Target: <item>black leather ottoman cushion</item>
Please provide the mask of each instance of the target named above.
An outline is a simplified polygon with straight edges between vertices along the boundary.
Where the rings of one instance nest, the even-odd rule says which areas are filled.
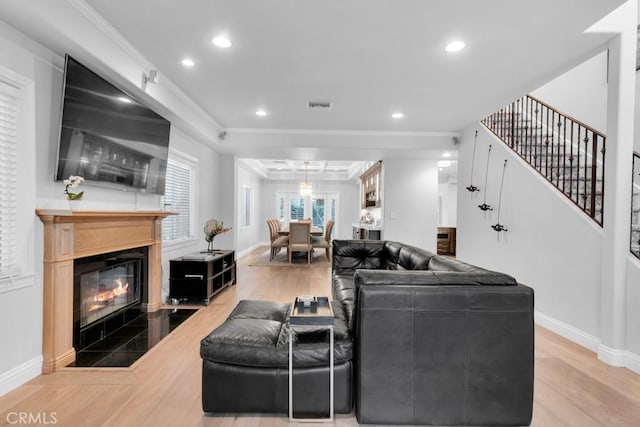
[[[289,332],[288,317],[290,304],[277,302],[242,300],[223,323],[202,340],[200,352],[202,359],[225,364],[253,367],[273,367],[284,368],[288,367]],[[324,328],[294,329],[294,341],[293,362],[295,368],[303,367],[328,366],[329,362],[328,330]],[[352,340],[344,319],[342,308],[337,304],[332,304],[336,314],[334,328],[334,363],[339,364],[352,359]]]

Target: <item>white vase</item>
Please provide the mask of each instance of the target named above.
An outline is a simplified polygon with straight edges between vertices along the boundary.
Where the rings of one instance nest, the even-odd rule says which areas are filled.
[[[83,201],[80,199],[67,199],[68,207],[69,210],[74,211],[79,209],[80,207],[80,203]]]

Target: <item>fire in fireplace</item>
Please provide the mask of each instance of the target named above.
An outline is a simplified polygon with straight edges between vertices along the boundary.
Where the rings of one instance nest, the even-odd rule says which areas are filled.
[[[147,256],[147,247],[77,259],[74,262],[74,348],[78,351],[103,338],[113,331],[127,323],[127,308],[139,305],[146,286]]]
[[[80,327],[82,328],[120,309],[138,301],[140,297],[140,287],[136,272],[138,260],[132,261],[128,260],[116,265],[80,275],[80,292],[81,296],[80,313]]]

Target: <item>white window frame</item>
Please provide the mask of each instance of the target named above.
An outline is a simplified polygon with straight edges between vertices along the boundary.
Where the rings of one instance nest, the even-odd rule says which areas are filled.
[[[14,256],[10,267],[3,272],[0,278],[0,294],[33,285],[36,279],[33,253],[31,249],[35,243],[35,220],[28,220],[34,218],[35,206],[36,183],[35,160],[36,155],[35,132],[35,90],[33,81],[6,68],[0,66],[0,80],[3,84],[15,89],[17,101],[15,161],[16,166],[15,175],[15,194],[19,196],[14,207],[9,211],[10,217],[9,222],[15,229],[15,238],[11,243]],[[7,220],[5,212],[3,220]]]
[[[324,226],[326,223],[331,217],[331,201],[335,200],[336,211],[335,225],[333,230],[332,235],[336,235],[339,225],[338,217],[339,213],[339,192],[324,192],[322,193],[315,193],[310,197],[309,204],[310,217],[313,221],[312,213],[312,203],[313,199],[324,199],[324,220],[325,218]]]
[[[190,171],[191,184],[189,190],[189,236],[176,239],[166,240],[163,232],[163,248],[170,248],[182,245],[186,243],[191,243],[197,240],[195,227],[196,217],[199,205],[197,196],[199,183],[199,160],[196,158],[175,149],[169,148],[168,165],[172,163],[181,167],[188,168]],[[172,211],[170,204],[165,206],[165,196],[162,196],[160,201],[162,210]],[[169,216],[162,221],[171,221],[172,216]]]
[[[304,200],[304,213],[303,218],[312,218],[312,199],[324,198],[325,202],[324,206],[325,210],[324,219],[325,217],[325,225],[327,219],[330,219],[331,200],[336,200],[336,224],[334,228],[333,235],[336,235],[339,226],[339,222],[337,219],[339,215],[339,192],[323,192],[321,193],[314,193],[310,196],[302,197]],[[283,191],[276,191],[275,209],[276,217],[281,220],[283,226],[288,228],[288,225],[291,220],[291,198],[301,198],[299,192]],[[284,218],[279,218],[280,210],[280,200],[284,198]]]
[[[255,212],[254,193],[255,195],[254,187],[249,185],[242,185],[241,190],[241,226],[243,230],[252,228],[254,225],[254,210]],[[247,209],[247,195],[248,197],[248,212]]]

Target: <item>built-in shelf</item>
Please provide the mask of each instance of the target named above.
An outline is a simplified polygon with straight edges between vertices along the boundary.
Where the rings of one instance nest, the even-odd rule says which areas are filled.
[[[364,209],[370,207],[378,207],[382,206],[382,161],[380,160],[373,165],[360,176],[361,186],[361,207]]]

